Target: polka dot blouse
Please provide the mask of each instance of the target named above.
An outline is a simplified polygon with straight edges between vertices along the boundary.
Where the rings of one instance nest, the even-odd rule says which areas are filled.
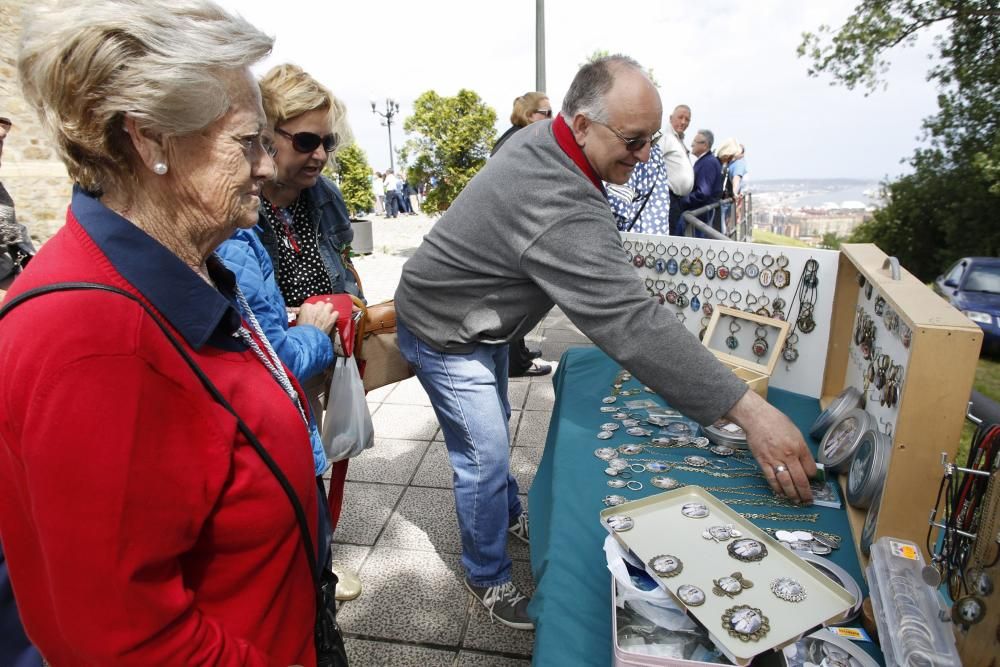
[[[331,279],[319,251],[317,233],[308,214],[308,209],[301,194],[289,207],[281,208],[264,199],[261,207],[266,223],[274,232],[278,240],[279,260],[275,279],[288,307],[299,307],[305,299],[318,294],[329,294],[333,292]]]

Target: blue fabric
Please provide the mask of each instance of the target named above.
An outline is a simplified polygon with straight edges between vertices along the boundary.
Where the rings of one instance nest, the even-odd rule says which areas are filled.
[[[19,615],[10,581],[3,551],[0,544],[0,665],[7,667],[42,667],[42,659],[38,651],[27,638],[20,620]]]
[[[334,362],[334,348],[329,336],[316,327],[308,325],[289,327],[284,300],[277,286],[269,256],[254,231],[240,229],[215,251],[234,275],[265,336],[283,363],[302,382],[320,373]],[[309,431],[316,472],[321,475],[329,465],[316,422],[316,416],[310,414]]]
[[[343,196],[336,184],[321,176],[316,185],[302,192],[299,197],[304,197],[317,236],[320,255],[330,278],[334,293],[349,293],[360,298],[363,297],[354,275],[345,267],[341,252],[353,241],[354,233]],[[278,248],[279,238],[261,213],[255,229],[270,259],[275,272],[281,272]]]
[[[710,152],[704,155],[694,163],[694,186],[691,192],[680,199],[681,211],[692,211],[717,201],[721,198],[723,186],[722,169],[721,162]],[[716,222],[717,212],[714,208],[710,213],[700,215],[700,219],[718,229]],[[678,234],[683,236],[686,224],[682,216],[677,222]]]
[[[508,528],[522,513],[517,483],[509,470],[509,426],[510,407],[507,396],[508,346],[479,344],[468,354],[447,354],[436,351],[415,336],[402,322],[397,319],[397,334],[401,354],[411,365],[430,399],[442,429],[454,473],[453,477],[456,506],[462,542],[462,561],[472,585],[486,587],[506,583],[512,579],[512,563],[506,551]]]
[[[553,381],[556,388],[556,399],[543,455],[528,497],[531,510],[531,562],[536,588],[529,611],[536,628],[532,664],[607,667],[613,660],[610,582],[602,546],[607,533],[598,520],[603,497],[609,493],[603,463],[591,454],[599,446],[622,444],[624,436],[603,442],[594,437],[607,416],[597,411],[620,366],[597,348],[574,348],[564,353]],[[755,522],[761,526],[779,528],[815,528],[843,536],[843,545],[828,557],[851,574],[867,593],[844,510],[810,506],[802,509],[780,508],[782,513],[820,513],[818,524]],[[767,400],[783,412],[806,434],[820,411],[818,400],[772,388]],[[707,486],[738,486],[746,480],[713,478],[676,469],[669,474],[683,483]],[[649,473],[636,477],[646,485],[640,491],[627,493],[632,500],[662,492],[648,483]],[[657,453],[657,460],[690,453],[680,449],[675,453]],[[877,649],[870,643],[858,644],[878,659]],[[631,380],[625,388],[642,387],[638,380]],[[738,511],[770,511],[766,508],[749,507]],[[814,454],[818,443],[805,436]],[[644,393],[642,398],[652,398],[662,405],[663,400]]]
[[[173,253],[143,231],[107,207],[97,197],[75,185],[70,207],[75,218],[123,277],[150,301],[153,305],[196,351],[206,344],[226,350],[241,351],[246,349],[244,344],[231,336],[242,324],[233,293],[235,278],[218,260],[210,257],[207,263],[210,276],[219,289],[214,289]]]
[[[625,184],[625,188],[630,189],[634,194],[630,201],[620,196],[614,187],[608,188],[608,201],[615,215],[619,230],[625,230],[641,209],[641,215],[630,231],[637,233],[656,234],[670,234],[669,215],[671,200],[666,167],[660,150],[653,149],[649,160],[644,163],[640,162],[635,167],[630,178]]]
[[[745,183],[745,177],[748,172],[746,164],[745,158],[740,158],[733,161],[727,166],[728,176],[731,182],[736,176],[742,177],[741,178],[739,190],[733,192],[737,195],[744,189]]]

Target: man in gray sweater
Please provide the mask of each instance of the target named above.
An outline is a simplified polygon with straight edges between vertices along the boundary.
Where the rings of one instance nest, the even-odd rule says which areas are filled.
[[[599,347],[682,412],[705,425],[724,415],[745,428],[751,449],[773,489],[794,500],[811,500],[807,478],[815,473],[815,465],[797,428],[716,360],[669,312],[651,299],[626,258],[602,182],[625,184],[636,164],[647,160],[660,135],[662,108],[657,91],[635,60],[613,55],[585,65],[576,75],[555,120],[537,122],[517,132],[470,182],[406,264],[395,297],[400,348],[427,391],[441,425],[452,466],[467,588],[504,624],[525,630],[534,627],[526,612],[528,600],[511,582],[512,563],[506,553],[507,532],[526,541],[529,531],[508,461],[507,342],[529,333],[555,304]]]

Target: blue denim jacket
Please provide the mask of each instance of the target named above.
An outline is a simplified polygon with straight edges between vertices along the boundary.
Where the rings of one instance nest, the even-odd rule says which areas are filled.
[[[353,233],[345,201],[337,185],[328,179],[321,176],[316,185],[302,192],[301,196],[308,209],[318,239],[319,253],[330,277],[334,293],[349,293],[360,298],[363,296],[354,276],[345,266],[342,257],[342,250],[353,241]],[[268,225],[264,216],[260,215],[258,224],[255,229],[271,260],[276,274],[279,270],[278,238],[273,229]]]

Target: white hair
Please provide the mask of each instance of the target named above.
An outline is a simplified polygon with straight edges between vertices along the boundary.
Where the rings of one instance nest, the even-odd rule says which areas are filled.
[[[134,151],[122,125],[126,114],[135,119],[140,129],[149,130],[166,138],[199,132],[226,113],[230,105],[227,83],[232,74],[245,69],[268,54],[274,41],[242,18],[231,15],[209,0],[89,0],[48,0],[35,7],[25,22],[17,65],[24,94],[56,140],[57,147],[72,177],[88,190],[100,191],[110,186],[127,187],[134,183]]]
[[[620,69],[631,68],[646,74],[637,61],[627,56],[618,54],[604,57],[594,60],[582,66],[575,76],[564,98],[560,112],[566,122],[571,123],[576,114],[582,114],[595,122],[608,123],[607,102],[607,95],[613,87],[615,76]]]

